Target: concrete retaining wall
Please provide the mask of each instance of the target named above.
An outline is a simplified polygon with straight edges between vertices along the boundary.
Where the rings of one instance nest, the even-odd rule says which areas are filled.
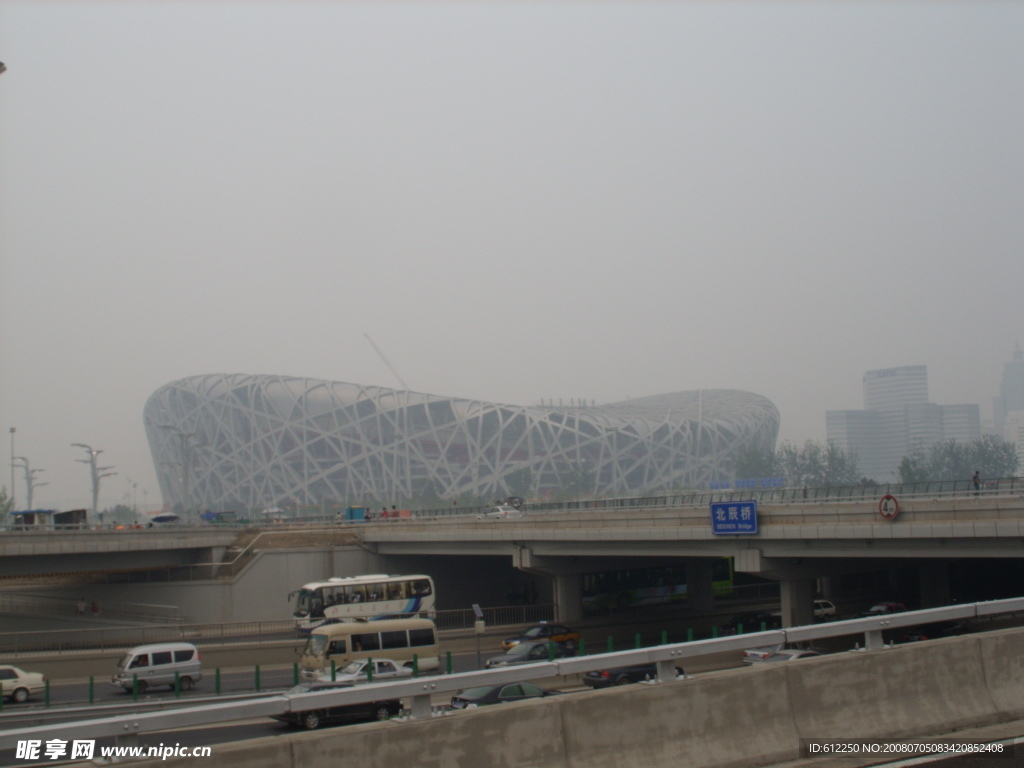
[[[490,768],[744,768],[798,759],[800,738],[891,738],[936,736],[967,727],[1011,721],[1024,713],[1024,628],[915,644],[867,653],[850,653],[725,672],[657,685],[640,684],[602,691],[589,691],[537,701],[483,708],[428,720],[366,724],[220,746],[213,749],[220,768],[307,768],[311,765],[350,763],[375,768],[389,766]],[[195,761],[165,760],[167,768],[192,767]]]

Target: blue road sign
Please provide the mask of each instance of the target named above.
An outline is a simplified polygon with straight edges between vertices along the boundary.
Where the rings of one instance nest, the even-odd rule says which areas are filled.
[[[710,516],[713,535],[733,535],[754,534],[758,533],[757,510],[757,503],[754,499],[747,501],[713,502],[710,505]]]

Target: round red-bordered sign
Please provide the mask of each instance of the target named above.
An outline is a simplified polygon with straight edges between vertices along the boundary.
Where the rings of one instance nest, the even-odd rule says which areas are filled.
[[[887,520],[894,520],[899,514],[899,505],[897,500],[894,496],[887,494],[881,498],[878,509],[881,516]]]

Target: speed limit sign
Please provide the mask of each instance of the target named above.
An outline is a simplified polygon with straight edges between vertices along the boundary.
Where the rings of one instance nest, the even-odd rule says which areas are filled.
[[[893,496],[887,494],[880,499],[879,506],[879,512],[882,517],[887,520],[893,520],[899,515],[899,507],[897,499]]]

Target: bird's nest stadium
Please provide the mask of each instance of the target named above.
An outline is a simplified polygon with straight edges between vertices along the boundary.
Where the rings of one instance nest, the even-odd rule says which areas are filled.
[[[518,406],[339,382],[273,375],[215,374],[190,377],[163,386],[150,397],[144,409],[145,426],[165,502],[183,509],[407,503],[422,497],[446,501],[463,497],[492,498],[516,495],[535,498],[570,492],[577,497],[604,497],[707,487],[709,483],[731,478],[737,454],[747,448],[774,448],[779,426],[778,409],[763,396],[736,390],[684,391],[588,407]]]

